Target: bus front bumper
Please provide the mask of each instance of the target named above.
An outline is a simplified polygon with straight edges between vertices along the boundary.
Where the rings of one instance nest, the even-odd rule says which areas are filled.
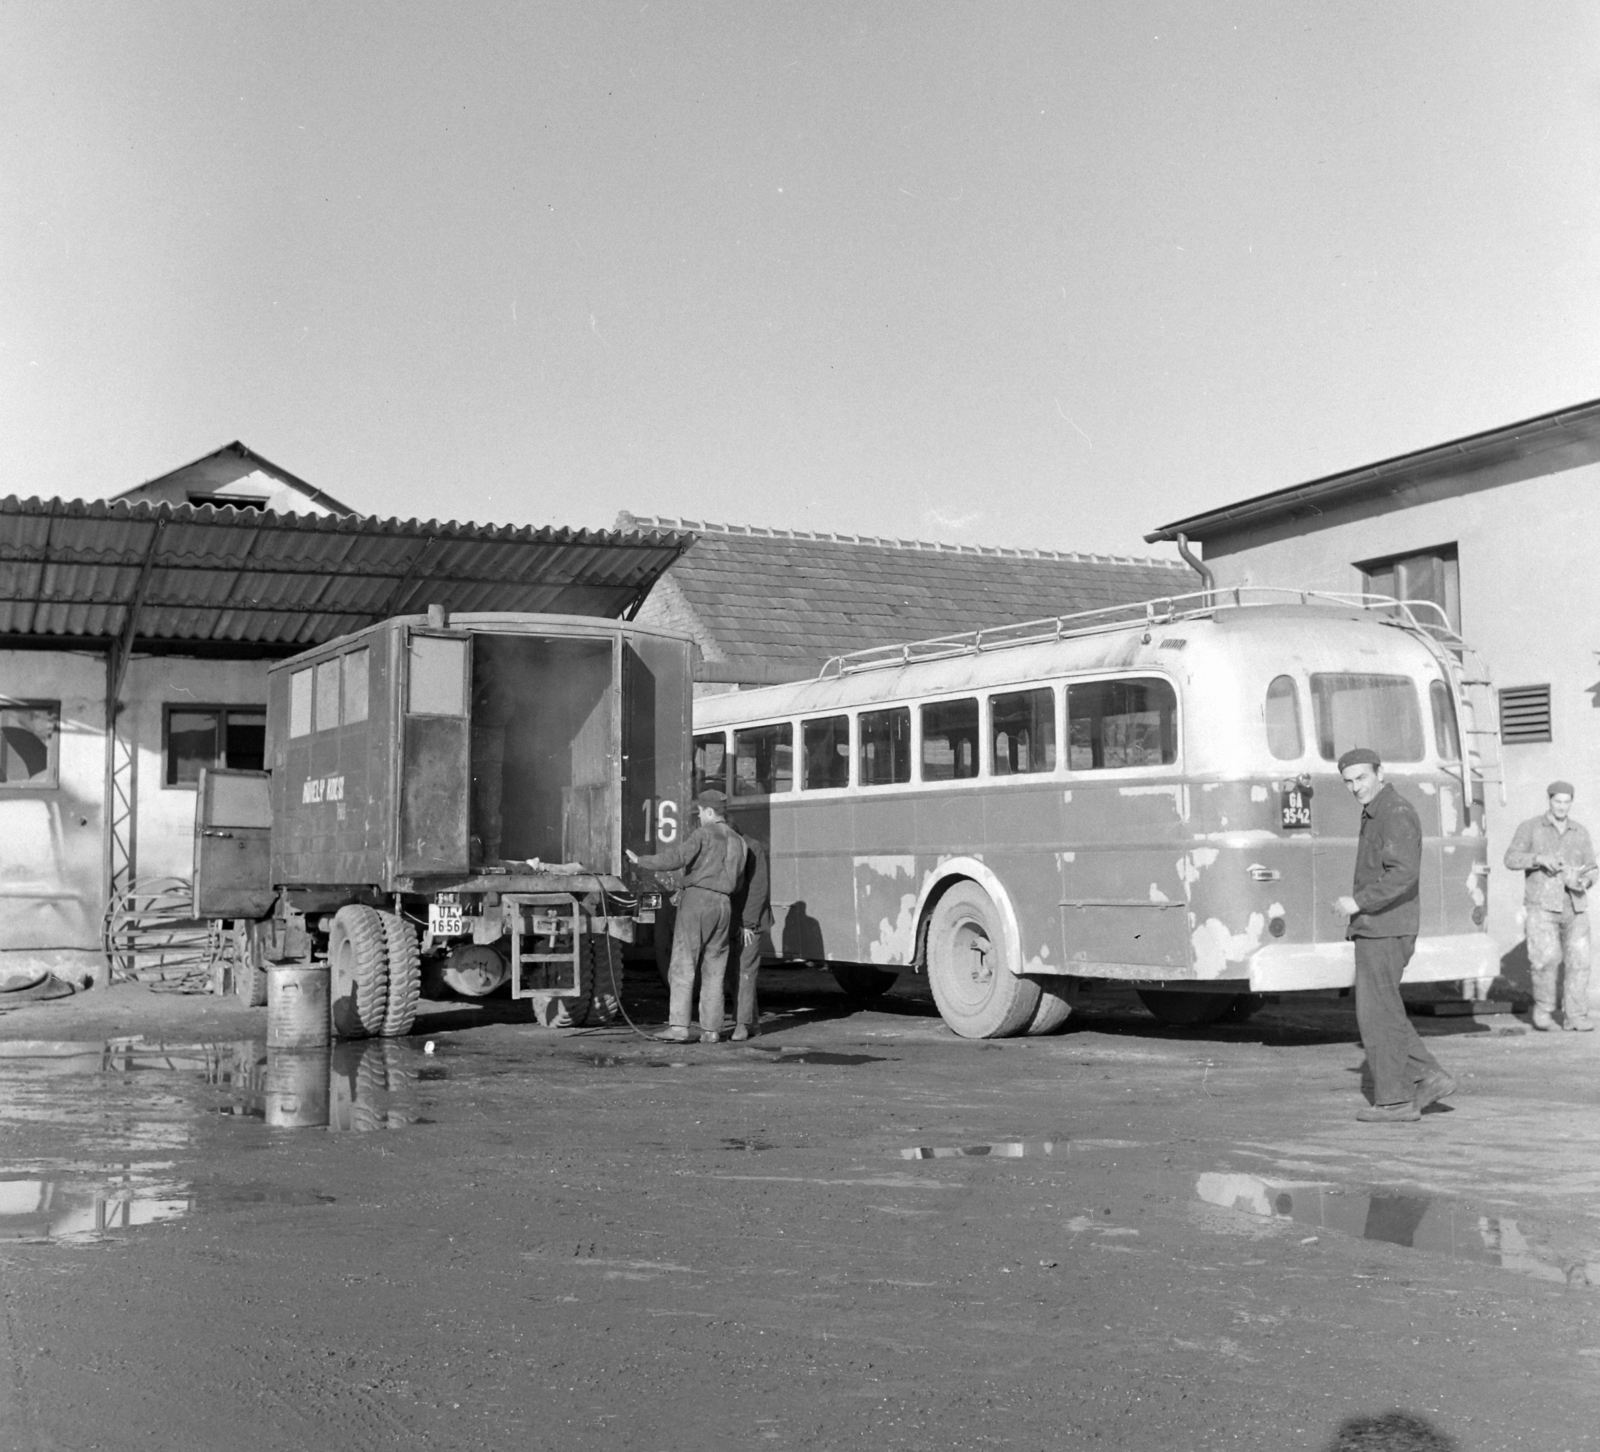
[[[1349,987],[1354,983],[1354,944],[1348,941],[1322,944],[1268,944],[1253,954],[1250,960],[1250,991],[1259,993]],[[1419,938],[1402,980],[1406,984],[1476,979],[1486,983],[1499,973],[1499,955],[1487,933],[1475,933]]]

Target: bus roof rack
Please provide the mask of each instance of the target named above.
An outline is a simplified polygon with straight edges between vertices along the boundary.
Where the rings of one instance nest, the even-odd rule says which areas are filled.
[[[1300,590],[1283,587],[1246,585],[1166,597],[899,644],[864,649],[829,658],[818,673],[821,680],[849,674],[1038,643],[1158,626],[1207,616],[1222,608],[1294,604],[1369,610],[1389,624],[1419,633],[1447,646],[1459,647],[1463,645],[1440,606],[1430,601],[1404,601],[1385,595]]]

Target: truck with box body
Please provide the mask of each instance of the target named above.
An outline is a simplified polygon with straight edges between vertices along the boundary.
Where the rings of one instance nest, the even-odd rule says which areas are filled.
[[[396,617],[309,650],[268,669],[266,771],[210,770],[201,775],[196,812],[195,916],[232,921],[237,975],[244,991],[262,1001],[266,965],[329,960],[332,1030],[337,1037],[408,1033],[415,1014],[425,956],[483,984],[509,979],[512,996],[530,999],[539,1022],[555,1025],[604,1019],[615,1009],[621,951],[660,903],[656,880],[626,863],[625,848],[648,852],[678,839],[688,804],[692,645],[682,636],[612,619],[530,614],[456,614],[433,608],[427,616]]]

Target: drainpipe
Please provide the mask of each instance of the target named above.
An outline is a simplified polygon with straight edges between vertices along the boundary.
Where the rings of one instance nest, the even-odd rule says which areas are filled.
[[[1182,559],[1200,575],[1206,598],[1206,604],[1210,605],[1210,596],[1215,587],[1213,573],[1205,563],[1194,554],[1184,533],[1180,532],[1172,536]]]

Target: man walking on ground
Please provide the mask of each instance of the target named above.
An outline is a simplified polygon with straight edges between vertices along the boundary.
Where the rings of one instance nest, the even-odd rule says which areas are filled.
[[[1399,990],[1403,972],[1413,953],[1420,923],[1419,896],[1422,828],[1414,808],[1387,783],[1376,751],[1356,747],[1338,758],[1339,773],[1362,810],[1352,895],[1336,899],[1335,909],[1348,919],[1347,936],[1354,944],[1356,1011],[1359,1031],[1373,1077],[1373,1104],[1357,1111],[1357,1120],[1382,1123],[1418,1121],[1422,1109],[1454,1092],[1456,1084],[1425,1047],[1406,1014]]]
[[[757,980],[761,964],[761,941],[763,933],[774,924],[770,904],[770,880],[767,854],[759,842],[753,836],[745,838],[747,857],[743,873],[731,899],[733,918],[739,934],[738,982],[734,1029],[731,1036],[734,1041],[742,1041],[759,1034],[759,1011]]]
[[[630,849],[625,852],[630,862],[653,871],[683,871],[683,881],[677,910],[669,974],[669,1026],[655,1037],[668,1042],[691,1042],[690,1022],[697,969],[701,980],[699,1003],[700,1043],[720,1042],[731,914],[730,896],[742,878],[747,851],[744,839],[723,820],[727,800],[721,791],[706,790],[695,799],[700,823],[682,842],[659,853],[641,856]]]
[[[1558,779],[1547,786],[1548,811],[1519,825],[1504,859],[1508,869],[1525,871],[1525,929],[1534,998],[1532,1027],[1543,1032],[1555,1028],[1558,980],[1564,959],[1565,979],[1561,994],[1563,1028],[1583,1032],[1594,1030],[1589,1015],[1590,936],[1586,893],[1600,874],[1589,832],[1569,816],[1574,792],[1572,784]]]

